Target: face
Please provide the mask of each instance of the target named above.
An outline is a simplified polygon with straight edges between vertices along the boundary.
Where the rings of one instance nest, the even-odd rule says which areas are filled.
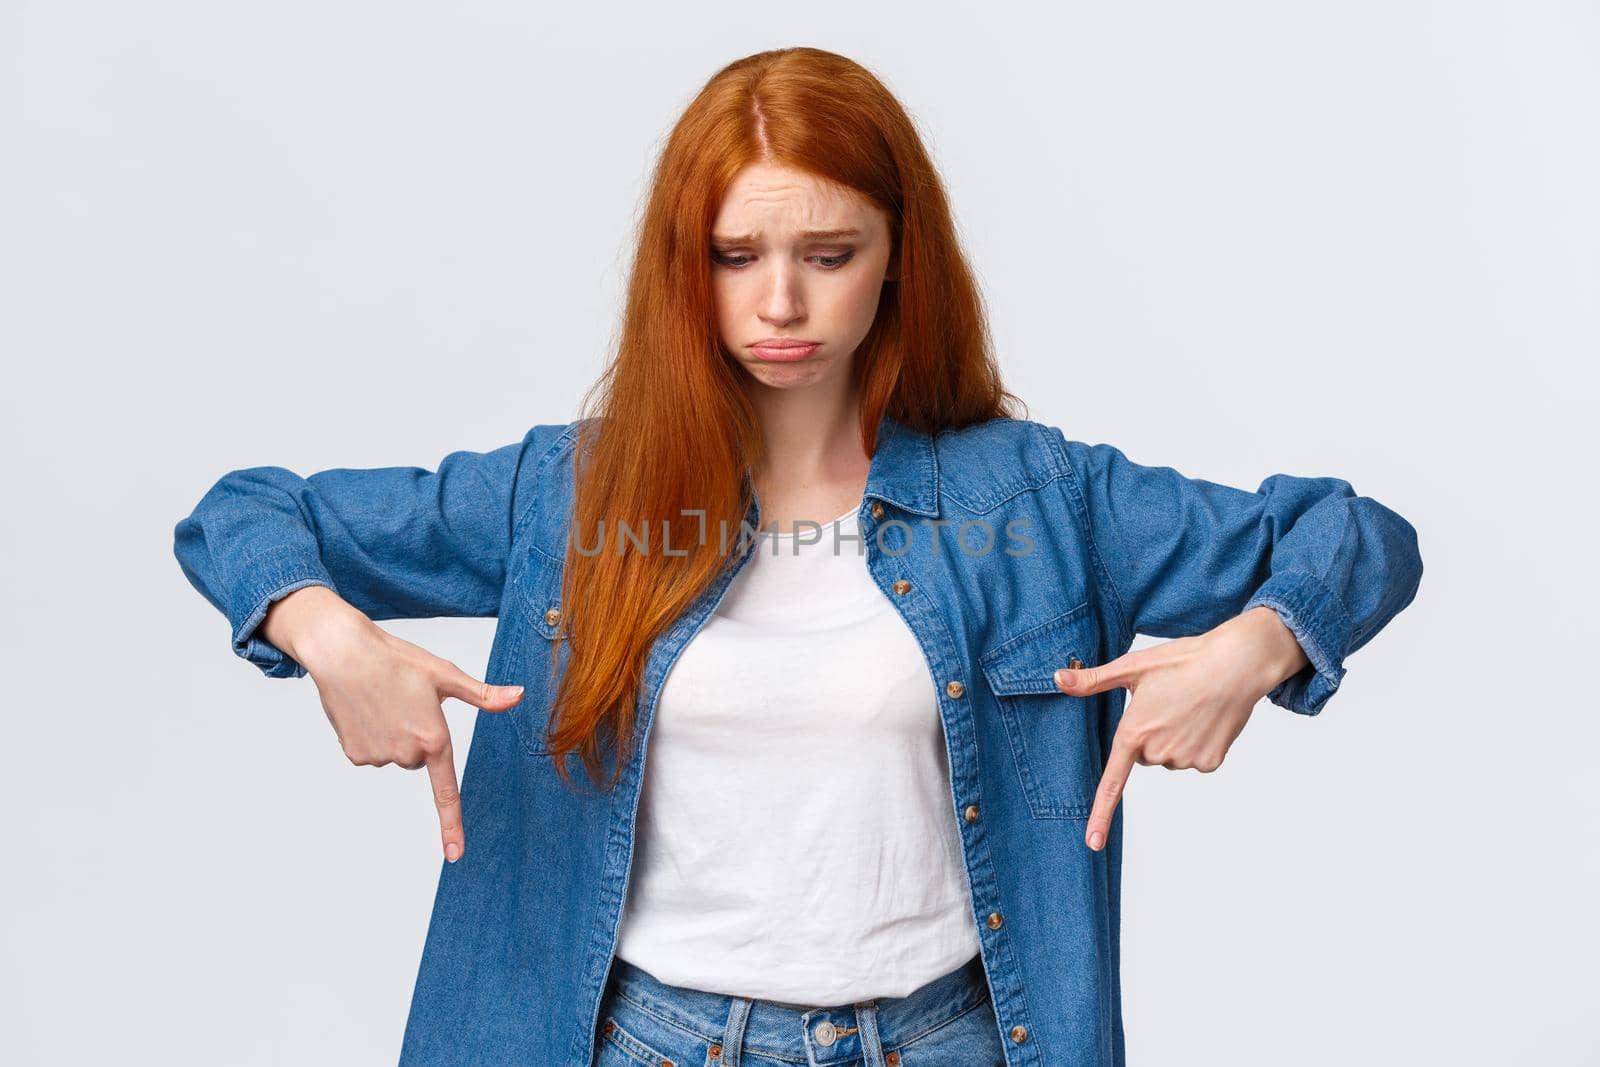
[[[729,190],[711,229],[711,274],[720,338],[727,351],[762,385],[783,390],[849,380],[852,356],[874,322],[889,263],[891,237],[886,213],[860,194],[794,169],[758,163],[741,172]],[[808,343],[806,347],[762,347],[764,341]]]

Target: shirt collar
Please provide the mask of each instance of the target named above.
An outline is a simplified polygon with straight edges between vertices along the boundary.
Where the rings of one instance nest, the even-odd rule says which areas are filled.
[[[939,469],[935,446],[930,435],[912,428],[884,414],[879,422],[876,451],[871,458],[865,492],[866,497],[879,499],[911,513],[931,517],[938,517]]]

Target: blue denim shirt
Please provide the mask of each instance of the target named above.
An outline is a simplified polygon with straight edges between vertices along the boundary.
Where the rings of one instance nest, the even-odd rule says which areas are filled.
[[[951,786],[947,815],[959,830],[982,961],[1011,1067],[1124,1063],[1119,973],[1119,908],[1123,815],[1119,806],[1103,851],[1086,849],[1083,828],[1124,702],[1124,689],[1082,698],[1061,693],[1051,675],[1074,658],[1095,666],[1127,652],[1136,633],[1172,638],[1201,633],[1260,603],[1275,608],[1298,640],[1310,664],[1268,694],[1273,704],[1314,716],[1338,690],[1348,658],[1414,598],[1423,571],[1413,525],[1341,479],[1271,475],[1254,493],[1133,462],[1112,445],[1080,443],[1041,423],[1003,418],[930,436],[885,418],[858,516],[869,572],[919,641],[938,694]],[[654,644],[644,673],[634,753],[614,792],[598,791],[569,756],[578,794],[560,784],[543,734],[553,692],[547,681],[549,645],[560,627],[559,592],[573,490],[571,460],[578,423],[536,425],[519,442],[485,453],[454,451],[432,471],[414,467],[327,470],[304,477],[274,466],[225,474],[175,528],[175,553],[188,580],[229,619],[234,651],[275,679],[306,673],[256,632],[271,602],[304,585],[324,584],[371,617],[498,616],[485,680],[525,686],[525,697],[511,712],[478,714],[460,788],[469,847],[455,865],[444,861],[403,1041],[401,1064],[588,1065],[629,877],[647,739],[664,679],[754,550],[733,540],[718,578]],[[758,497],[745,521],[760,528]]]

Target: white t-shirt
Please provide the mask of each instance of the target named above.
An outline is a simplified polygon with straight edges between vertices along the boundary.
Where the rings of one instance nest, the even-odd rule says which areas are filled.
[[[978,952],[934,682],[916,638],[868,572],[856,510],[820,528],[795,534],[760,533],[749,559],[700,631],[680,653],[663,686],[649,739],[628,890],[616,954],[671,985],[816,1008],[903,995],[959,967]]]

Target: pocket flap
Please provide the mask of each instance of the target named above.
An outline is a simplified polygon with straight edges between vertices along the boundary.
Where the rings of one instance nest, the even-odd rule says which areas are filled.
[[[1068,666],[1073,658],[1089,664],[1091,651],[1095,644],[1093,620],[1089,603],[1085,602],[1074,608],[986,650],[979,658],[979,664],[993,692],[999,695],[1061,693],[1054,680],[1054,671]]]
[[[561,601],[561,583],[564,567],[534,551],[530,553],[517,579],[516,584],[529,614],[529,624],[532,631],[547,639],[555,640],[565,621]]]

